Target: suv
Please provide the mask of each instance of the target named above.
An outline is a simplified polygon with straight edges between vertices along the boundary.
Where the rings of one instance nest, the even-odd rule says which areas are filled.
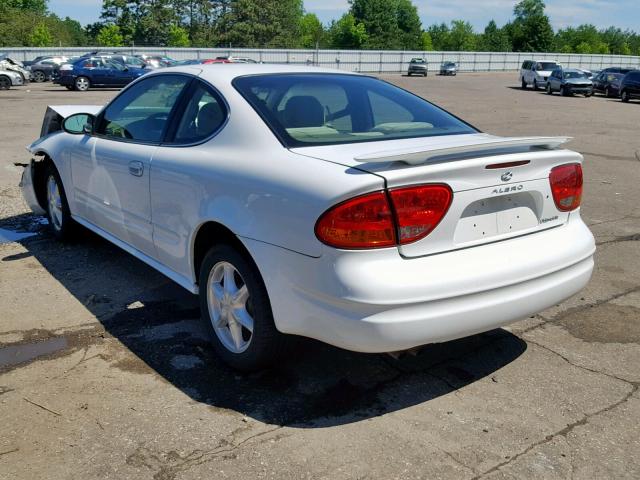
[[[522,89],[526,89],[528,85],[532,85],[535,91],[536,90],[541,87],[545,87],[546,84],[549,77],[554,70],[560,67],[559,63],[552,61],[541,61],[527,60],[524,61],[520,70],[519,77]]]
[[[626,103],[635,98],[640,98],[640,70],[635,70],[626,74],[622,80],[620,84],[620,95],[622,102]]]
[[[412,58],[409,64],[407,75],[410,76],[414,74],[418,74],[424,76],[428,76],[428,65],[426,61],[422,58]]]

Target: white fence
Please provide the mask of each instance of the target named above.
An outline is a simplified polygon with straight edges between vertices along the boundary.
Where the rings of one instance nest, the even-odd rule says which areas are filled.
[[[231,55],[251,58],[257,61],[268,63],[307,64],[361,72],[394,73],[405,71],[411,58],[420,57],[427,60],[430,72],[437,72],[441,63],[445,61],[457,62],[460,70],[467,72],[500,71],[514,71],[519,69],[523,61],[528,59],[556,61],[568,68],[581,68],[596,70],[611,66],[631,67],[640,68],[640,57],[616,55],[596,55],[541,53],[465,52],[343,50],[262,49],[248,49],[138,47],[134,48],[109,48],[104,50],[128,53],[145,53],[162,54],[176,59],[205,58],[213,58],[224,55]],[[0,53],[6,53],[19,60],[30,60],[37,56],[58,54],[79,55],[99,49],[98,47],[77,47],[69,48],[0,48]]]

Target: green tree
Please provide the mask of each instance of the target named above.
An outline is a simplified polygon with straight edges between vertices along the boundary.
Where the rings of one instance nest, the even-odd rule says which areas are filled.
[[[44,22],[37,24],[30,36],[29,40],[30,46],[39,47],[46,47],[51,46],[52,42],[52,38],[51,34],[49,30]]]
[[[396,7],[398,3],[394,0],[352,0],[350,12],[354,18],[356,23],[362,23],[366,30],[368,38],[365,44],[365,48],[374,49],[401,49],[401,32],[398,25],[397,12]]]
[[[504,52],[511,51],[511,44],[508,36],[504,29],[499,28],[494,20],[491,20],[485,28],[480,40],[480,45],[482,50],[492,52]]]
[[[545,5],[543,0],[523,0],[514,6],[514,13],[515,19],[512,25],[511,32],[511,40],[514,51],[521,51],[544,52],[549,51],[553,45],[554,37],[553,31],[548,16],[545,15]]]
[[[434,50],[433,44],[431,36],[428,31],[424,31],[422,34],[422,50],[426,51],[430,51]]]
[[[47,0],[0,0],[0,8],[6,7],[24,11],[29,11],[44,16],[47,12]]]
[[[106,25],[101,28],[96,38],[97,43],[101,46],[116,47],[123,46],[124,39],[120,32],[120,28],[116,25]]]
[[[300,23],[301,39],[301,47],[310,49],[320,45],[323,41],[325,34],[324,27],[316,15],[312,13],[306,13],[301,19]]]
[[[449,37],[449,42],[447,50],[456,51],[473,51],[476,47],[476,36],[470,23],[462,20],[455,20],[451,22],[451,27]]]
[[[447,24],[443,23],[439,24],[435,24],[430,26],[427,31],[431,39],[434,50],[439,51],[444,51],[448,49],[450,42],[450,30]]]
[[[398,25],[400,32],[400,41],[402,49],[414,50],[418,50],[423,47],[422,26],[416,6],[409,0],[397,0],[396,9],[396,13]]]
[[[176,25],[172,25],[169,29],[168,36],[167,45],[171,47],[190,47],[190,41],[189,36],[187,30],[181,27]]]
[[[225,15],[222,22],[222,40],[224,44],[242,47],[270,47],[279,48],[296,47],[300,45],[301,41],[300,27],[303,14],[302,0],[262,0],[258,2],[254,0],[233,0],[230,4],[230,9]]]
[[[368,42],[368,35],[365,27],[363,23],[357,23],[353,15],[349,13],[345,13],[338,21],[333,21],[329,29],[330,46],[334,48],[345,49],[361,49]]]

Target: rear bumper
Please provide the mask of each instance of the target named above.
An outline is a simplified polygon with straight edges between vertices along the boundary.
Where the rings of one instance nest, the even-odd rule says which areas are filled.
[[[502,242],[420,258],[402,259],[396,249],[362,252],[329,251],[320,258],[305,257],[276,247],[249,240],[244,240],[261,271],[268,289],[277,328],[282,332],[311,337],[345,349],[364,352],[385,352],[402,350],[425,344],[448,341],[496,328],[539,312],[562,301],[580,291],[589,281],[593,268],[594,239],[576,213],[573,219],[561,227]]]

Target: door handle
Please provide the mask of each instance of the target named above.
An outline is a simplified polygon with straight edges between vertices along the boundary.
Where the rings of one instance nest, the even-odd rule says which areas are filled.
[[[144,170],[144,166],[142,162],[138,161],[131,161],[128,166],[130,174],[139,177],[143,175]]]

